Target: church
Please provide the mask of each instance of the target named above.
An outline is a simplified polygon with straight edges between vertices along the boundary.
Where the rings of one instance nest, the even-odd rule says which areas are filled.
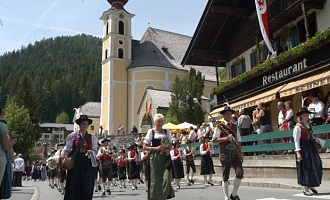
[[[100,125],[104,132],[115,135],[120,127],[124,127],[124,132],[129,132],[134,125],[137,127],[139,132],[145,132],[148,128],[152,127],[152,118],[157,113],[161,113],[166,114],[170,100],[170,91],[176,77],[182,79],[188,77],[188,71],[192,67],[201,72],[205,79],[205,83],[204,94],[202,98],[202,107],[209,113],[216,104],[217,100],[211,94],[212,89],[216,86],[216,69],[212,67],[192,66],[187,65],[183,66],[180,64],[191,41],[191,37],[180,34],[154,28],[150,27],[146,30],[140,41],[132,39],[131,21],[134,15],[126,11],[124,7],[128,0],[107,0],[110,4],[109,9],[104,12],[100,18],[103,22],[103,35],[102,39],[103,45],[102,49],[101,108]],[[207,120],[207,114],[204,119]]]

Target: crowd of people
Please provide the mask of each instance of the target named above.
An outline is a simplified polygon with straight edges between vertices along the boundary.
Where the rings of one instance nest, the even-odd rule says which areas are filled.
[[[94,192],[101,192],[102,196],[111,195],[111,187],[125,188],[129,184],[132,190],[136,190],[142,184],[148,195],[148,199],[166,200],[176,196],[172,184],[179,190],[181,189],[181,180],[185,178],[187,186],[194,186],[194,177],[197,171],[194,158],[196,149],[191,145],[198,141],[201,159],[200,172],[204,179],[204,186],[214,186],[212,177],[215,173],[212,155],[215,147],[220,149],[219,157],[222,169],[222,186],[226,200],[239,200],[238,191],[244,172],[242,165],[243,161],[243,155],[241,145],[251,145],[251,143],[241,143],[241,137],[251,134],[253,128],[259,135],[271,131],[270,111],[266,107],[264,103],[260,103],[255,111],[249,116],[246,109],[240,109],[238,119],[232,110],[228,105],[220,112],[224,119],[220,121],[215,121],[212,125],[205,122],[195,128],[190,127],[189,133],[182,129],[179,134],[173,134],[167,129],[162,128],[165,120],[163,115],[157,113],[154,117],[154,128],[150,129],[147,133],[128,146],[119,150],[110,143],[110,139],[105,138],[100,141],[94,136],[87,132],[88,126],[94,122],[85,115],[81,115],[76,121],[79,126],[79,130],[68,135],[65,142],[57,145],[52,151],[45,163],[25,163],[21,153],[14,157],[12,146],[16,143],[15,138],[9,137],[5,121],[0,119],[1,140],[0,157],[0,187],[8,184],[6,174],[12,175],[8,167],[13,170],[13,177],[11,177],[11,185],[22,186],[22,175],[25,180],[44,181],[48,178],[49,186],[58,189],[65,199],[71,200],[92,199]],[[288,153],[295,153],[297,168],[297,175],[298,183],[304,187],[303,194],[309,196],[313,193],[317,193],[316,187],[321,184],[322,176],[322,163],[318,151],[315,147],[315,143],[320,143],[312,134],[312,127],[330,122],[330,94],[327,95],[326,102],[320,101],[318,94],[313,92],[312,101],[308,107],[303,107],[295,114],[291,101],[278,102],[278,126],[280,131],[293,130],[293,135],[289,138],[283,138],[282,143],[293,142],[296,146]],[[232,192],[229,193],[228,179],[231,167],[235,172],[235,178]],[[260,144],[267,144],[273,142],[269,140],[262,140]]]

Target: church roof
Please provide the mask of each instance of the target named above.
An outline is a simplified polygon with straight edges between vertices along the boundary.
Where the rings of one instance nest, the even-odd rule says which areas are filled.
[[[206,80],[212,81],[216,81],[216,77],[215,68],[209,67],[195,66],[187,65],[184,67],[180,64],[182,60],[191,41],[191,37],[184,35],[149,27],[146,31],[138,45],[136,40],[133,40],[132,58],[132,62],[128,68],[132,68],[148,66],[154,66],[184,70],[188,71],[192,66],[198,71],[200,71],[204,75]]]

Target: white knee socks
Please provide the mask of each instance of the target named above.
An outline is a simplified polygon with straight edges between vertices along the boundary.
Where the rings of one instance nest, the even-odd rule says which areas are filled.
[[[237,194],[238,189],[241,183],[241,181],[242,179],[235,178],[234,183],[233,191],[232,192],[232,196],[234,196],[234,198]]]
[[[229,193],[228,195],[229,186],[228,181],[226,182],[223,181],[222,183],[223,191],[225,195],[225,199],[229,199]]]

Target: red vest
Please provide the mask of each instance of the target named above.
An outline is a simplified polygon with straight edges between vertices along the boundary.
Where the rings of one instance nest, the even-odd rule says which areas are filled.
[[[173,149],[174,153],[174,156],[178,156],[179,155],[179,151],[175,148]],[[180,156],[174,160],[172,161],[177,162],[181,162],[181,157]]]
[[[100,159],[101,162],[110,161],[111,161],[111,156],[107,154],[104,154]],[[102,149],[102,154],[104,151],[104,149]]]
[[[135,153],[132,149],[132,151],[130,151],[130,158],[134,158],[135,157]],[[135,159],[131,159],[130,161],[131,163],[135,163],[136,162]]]
[[[311,131],[307,130],[304,126],[299,126],[301,129],[301,136],[300,140],[310,140],[310,135],[309,132]],[[311,128],[311,125],[310,126]]]
[[[120,156],[119,161],[119,167],[126,167],[126,163],[124,159],[126,159],[122,156]]]
[[[91,135],[87,133],[85,134],[88,134],[87,141],[84,142],[80,149],[80,151],[86,152],[87,150],[91,150],[92,148],[92,142]],[[75,132],[74,136],[74,140],[72,150],[71,152],[74,152],[81,140],[83,140],[83,136],[81,135],[79,131]]]
[[[208,144],[204,143],[203,144],[203,150],[206,151],[204,150],[208,149]],[[211,156],[209,155],[211,155],[209,150],[205,155]]]
[[[232,123],[230,123],[230,125],[223,124],[219,124],[220,127],[221,125],[225,128],[228,128],[233,131],[234,134],[235,127],[236,126]],[[230,141],[224,141],[226,142],[219,143],[219,147],[229,145],[227,144],[231,144],[231,143]],[[220,133],[220,138],[227,137],[227,135],[221,131],[221,130],[219,127]],[[234,135],[233,136],[236,138],[236,136]]]

